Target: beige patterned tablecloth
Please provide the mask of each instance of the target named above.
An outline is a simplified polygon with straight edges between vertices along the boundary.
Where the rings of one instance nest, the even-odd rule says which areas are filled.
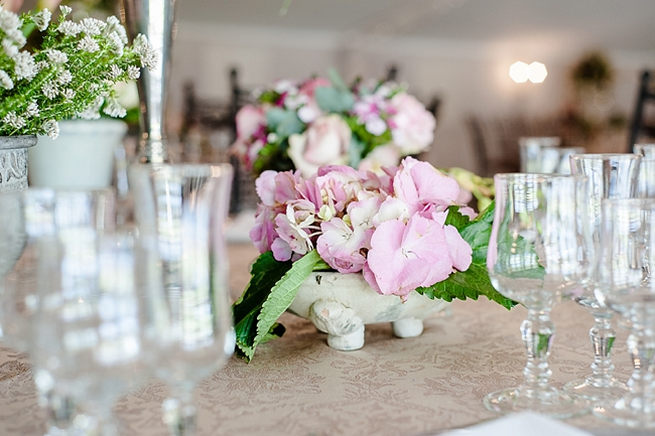
[[[359,351],[341,352],[329,348],[323,335],[308,322],[290,315],[283,315],[287,333],[283,338],[261,346],[251,364],[233,358],[226,367],[198,385],[194,396],[199,407],[199,435],[404,435],[436,433],[445,429],[466,426],[495,417],[483,407],[481,400],[487,392],[518,384],[525,358],[518,327],[527,313],[521,306],[509,311],[483,299],[452,303],[452,314],[439,316],[426,322],[423,336],[410,339],[394,339],[389,325],[368,326],[366,333],[366,346]],[[38,407],[27,356],[0,346],[0,435],[38,435],[44,431],[43,414]],[[591,318],[583,309],[572,303],[562,303],[552,313],[558,332],[553,345],[552,365],[554,382],[559,385],[586,373],[592,357],[588,336]],[[160,404],[167,394],[167,387],[156,382],[121,399],[115,409],[125,435],[166,435],[166,430],[161,421]],[[242,289],[247,280],[247,266],[257,253],[248,245],[231,246],[233,289]],[[620,378],[628,378],[630,365],[625,346],[626,332],[620,329],[614,357]],[[607,424],[588,415],[568,422],[579,427],[595,430],[608,428]]]

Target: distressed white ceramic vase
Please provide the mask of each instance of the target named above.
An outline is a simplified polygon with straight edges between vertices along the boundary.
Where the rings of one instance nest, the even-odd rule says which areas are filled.
[[[314,272],[301,285],[289,311],[313,322],[317,329],[328,334],[328,345],[335,349],[346,351],[359,349],[363,347],[365,339],[365,324],[391,322],[395,336],[402,338],[419,336],[423,330],[423,320],[430,315],[445,309],[449,303],[442,300],[432,300],[415,292],[411,293],[404,303],[400,297],[392,295],[381,295],[372,290],[361,274],[343,274],[336,272]]]

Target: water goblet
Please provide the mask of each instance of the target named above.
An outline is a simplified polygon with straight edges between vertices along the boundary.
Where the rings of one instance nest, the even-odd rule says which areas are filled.
[[[519,138],[520,168],[521,172],[536,173],[540,173],[541,161],[541,149],[544,147],[559,147],[561,143],[561,139],[558,137],[552,136],[554,137],[523,137]]]
[[[194,434],[196,409],[193,404],[192,395],[195,385],[221,367],[234,350],[235,341],[228,295],[227,274],[227,254],[224,241],[223,226],[227,213],[232,172],[230,165],[183,165],[133,165],[130,169],[130,183],[135,194],[135,214],[140,232],[151,235],[157,240],[162,265],[163,289],[170,315],[166,326],[161,329],[158,337],[159,361],[155,369],[160,377],[171,388],[171,396],[163,404],[164,419],[173,435]]]
[[[34,319],[38,306],[37,272],[43,237],[53,237],[60,229],[86,227],[100,232],[112,230],[113,224],[114,198],[111,190],[56,190],[45,188],[32,188],[24,191],[0,194],[0,238],[2,246],[4,279],[0,273],[0,281],[4,288],[0,298],[0,322],[3,328],[3,341],[16,349],[33,354],[31,339],[34,327]],[[71,398],[59,392],[49,371],[41,365],[33,363],[32,367],[40,405],[46,410],[48,432],[54,434],[70,427],[75,411],[75,406]]]
[[[502,294],[523,304],[528,310],[528,316],[521,326],[521,334],[527,350],[527,363],[523,372],[524,380],[520,386],[491,393],[484,398],[484,404],[490,410],[501,413],[507,413],[529,410],[560,418],[568,417],[584,411],[583,406],[573,398],[551,386],[549,380],[551,375],[548,360],[554,329],[550,316],[551,309],[562,293],[573,287],[581,278],[587,262],[581,250],[584,229],[577,220],[575,199],[585,194],[586,182],[585,178],[566,175],[517,174],[497,174],[494,178],[496,193],[496,206],[488,252],[487,264],[492,284]]]
[[[571,155],[584,153],[584,148],[578,147],[541,146],[535,153],[534,160],[531,162],[530,167],[531,171],[527,171],[525,172],[548,174],[571,174],[569,159]]]
[[[156,252],[127,232],[104,234],[85,228],[59,229],[56,236],[41,238],[37,277],[39,296],[37,316],[33,317],[32,352],[31,357],[35,365],[46,368],[59,392],[74,399],[75,403],[83,409],[87,419],[76,419],[76,431],[90,431],[104,435],[117,435],[117,428],[112,417],[112,406],[120,396],[136,388],[148,378],[149,345],[156,329],[156,320],[165,316],[164,306],[150,299],[158,294],[151,287],[159,290]]]
[[[655,264],[655,199],[609,199],[603,201],[603,229],[597,266],[598,276],[601,280],[596,292],[598,300],[626,320],[630,333],[627,343],[635,368],[627,384],[629,391],[620,399],[597,404],[593,411],[597,415],[620,425],[652,429],[655,428],[655,378],[653,371],[655,360],[655,275]]]
[[[641,157],[634,154],[581,154],[571,156],[570,160],[572,173],[586,176],[589,181],[589,195],[582,199],[585,207],[579,208],[580,219],[590,228],[590,238],[586,246],[586,250],[593,266],[598,252],[601,233],[602,200],[609,198],[631,198],[637,195]],[[590,311],[594,319],[594,324],[589,332],[594,354],[594,359],[591,365],[591,373],[580,380],[574,380],[566,384],[564,389],[571,394],[593,401],[602,401],[622,396],[626,389],[625,384],[614,377],[614,366],[611,359],[611,351],[616,334],[611,324],[612,311],[597,302],[595,290],[600,284],[594,272],[590,270],[588,280],[569,295],[580,305]]]

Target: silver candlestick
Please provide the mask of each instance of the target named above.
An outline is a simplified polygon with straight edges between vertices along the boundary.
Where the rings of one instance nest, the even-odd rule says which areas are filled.
[[[141,114],[141,135],[136,154],[136,159],[142,163],[163,163],[168,161],[167,141],[165,123],[166,92],[174,18],[174,12],[175,0],[122,0],[128,30],[132,37],[140,33],[146,36],[152,47],[159,57],[157,65],[151,70],[144,69],[138,83]]]

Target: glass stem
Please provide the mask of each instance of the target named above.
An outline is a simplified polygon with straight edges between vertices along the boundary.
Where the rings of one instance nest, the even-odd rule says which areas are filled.
[[[608,386],[612,383],[613,377],[614,366],[611,360],[611,351],[615,338],[616,334],[611,325],[611,320],[612,314],[608,312],[594,312],[594,324],[589,333],[592,344],[594,355],[594,360],[591,366],[592,373],[589,377],[589,383],[598,387]]]
[[[182,390],[176,395],[165,400],[162,407],[163,411],[164,422],[168,427],[171,435],[176,436],[190,436],[195,434],[196,428],[196,410],[192,400],[192,392],[186,390]]]
[[[629,404],[625,404],[624,406],[650,413],[655,404],[655,395],[653,383],[654,382],[653,365],[655,358],[655,343],[652,338],[647,338],[641,329],[633,329],[632,333],[628,336],[627,345],[630,353],[633,366],[633,371],[630,378],[627,383],[630,390],[629,397]]]
[[[521,334],[527,350],[528,357],[526,366],[524,370],[524,387],[533,392],[540,392],[547,388],[552,372],[549,367],[548,360],[551,340],[554,333],[554,326],[550,318],[550,310],[540,310],[542,311],[528,309],[528,318],[521,324]]]

